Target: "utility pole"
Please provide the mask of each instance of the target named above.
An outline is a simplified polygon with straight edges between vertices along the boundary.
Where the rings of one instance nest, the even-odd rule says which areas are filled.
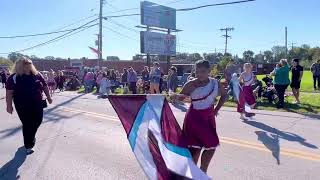
[[[287,40],[288,36],[287,38],[288,34],[287,31],[287,27],[285,27],[285,45],[286,51],[285,55],[287,55],[284,57],[288,58],[288,44]]]
[[[230,38],[232,37],[228,35],[229,30],[230,31],[233,31],[234,30],[233,26],[232,28],[228,27],[224,28],[221,28],[220,31],[225,31],[225,34],[221,36],[224,37],[225,37],[225,55],[227,53],[228,43],[228,38]]]
[[[291,43],[291,50],[295,49],[294,48],[294,45],[297,43]]]
[[[98,42],[99,40],[98,47],[99,53],[98,60],[98,64],[97,64],[100,69],[100,60],[101,62],[103,57],[102,48],[102,24],[103,16],[102,18],[103,14],[103,1],[105,0],[100,0],[100,5],[99,20],[99,29]]]

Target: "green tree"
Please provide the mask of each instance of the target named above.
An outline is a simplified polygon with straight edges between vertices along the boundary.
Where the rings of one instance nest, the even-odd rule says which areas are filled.
[[[273,52],[269,50],[265,51],[264,50],[264,54],[263,52],[266,61],[269,62],[273,62]]]
[[[43,59],[48,60],[55,60],[55,57],[53,56],[47,56]]]
[[[244,61],[252,63],[254,60],[254,52],[250,50],[246,50],[248,51],[244,51],[243,54],[243,59]]]
[[[23,56],[27,57],[27,56],[20,53],[13,52],[8,55],[8,59],[13,62],[17,61],[19,57],[23,57]]]
[[[273,48],[272,46],[272,51],[274,55],[275,58],[274,61],[277,62],[281,59],[287,58],[286,57],[286,48],[283,46],[274,46]]]

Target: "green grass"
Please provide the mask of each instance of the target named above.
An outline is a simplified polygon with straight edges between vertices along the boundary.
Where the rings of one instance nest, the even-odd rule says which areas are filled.
[[[311,71],[304,71],[304,72],[301,84],[301,92],[313,92],[313,76]],[[265,75],[257,75],[257,78],[260,80],[262,80],[263,77],[265,77]],[[289,85],[288,89],[291,90],[290,86]],[[290,74],[290,80],[291,78],[291,72]]]
[[[301,104],[300,105],[294,104],[293,103],[295,100],[293,96],[286,97],[285,102],[285,109],[277,109],[275,104],[270,104],[267,100],[259,99],[257,103],[257,109],[262,110],[277,111],[292,112],[302,114],[319,114],[320,112],[320,96],[319,94],[311,93],[302,93],[300,98],[301,102]],[[225,103],[225,106],[232,107],[236,107],[237,105],[235,102],[229,101]]]

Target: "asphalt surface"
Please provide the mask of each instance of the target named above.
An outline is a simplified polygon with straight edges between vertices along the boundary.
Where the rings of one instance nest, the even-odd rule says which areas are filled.
[[[100,99],[90,94],[86,95],[69,92],[57,93],[54,97],[54,103],[46,109],[44,121],[37,134],[37,144],[33,155],[25,156],[22,138],[21,125],[16,113],[12,115],[7,114],[5,110],[4,89],[0,89],[0,180],[7,180],[17,179],[26,180],[41,180],[118,179],[146,179],[131,150],[124,131],[108,100]],[[219,180],[241,180],[245,179],[260,180],[301,180],[308,179],[312,180],[319,179],[320,171],[320,121],[319,117],[311,117],[290,113],[261,111],[257,111],[257,116],[252,120],[245,122],[239,119],[239,115],[235,112],[235,108],[223,108],[217,119],[218,132],[220,137],[221,143],[208,170],[209,176]],[[172,108],[181,126],[187,106],[173,107]]]

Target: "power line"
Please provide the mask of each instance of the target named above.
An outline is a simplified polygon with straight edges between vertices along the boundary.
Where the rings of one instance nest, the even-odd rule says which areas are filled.
[[[205,5],[194,7],[188,8],[176,9],[176,11],[191,11],[195,10],[209,7],[218,6],[228,5],[244,3],[256,1],[254,0],[245,0],[241,1],[237,1],[222,3],[218,3]],[[139,16],[142,14],[138,13],[134,13],[130,14],[114,15],[105,16],[105,18],[115,18],[124,17],[135,16]],[[160,13],[169,11],[170,10],[166,10],[164,11],[159,11],[155,13]],[[125,9],[124,10],[120,10],[117,12],[125,11],[129,9]],[[135,9],[140,9],[138,8],[134,8]],[[132,8],[130,8],[130,9],[134,9]]]
[[[116,25],[120,27],[128,30],[134,32],[141,32],[137,30],[124,25],[117,22],[117,21],[110,19],[108,19],[108,23],[109,22]]]
[[[124,37],[131,40],[138,41],[138,39],[128,36],[119,32],[114,30],[111,28],[109,28],[105,26],[102,27],[114,33],[119,35],[120,36]]]
[[[79,29],[77,28],[73,28],[75,29],[70,29],[58,31],[49,32],[45,33],[31,34],[27,35],[23,35],[7,36],[0,36],[0,39],[9,39],[18,38],[29,37],[42,36],[47,35],[56,34],[64,32],[68,32],[73,31]],[[89,26],[86,26],[82,28],[88,27]]]
[[[44,46],[48,44],[52,43],[65,38],[70,36],[77,33],[73,33],[76,32],[74,31],[81,30],[77,32],[80,32],[87,29],[97,25],[98,24],[88,25],[90,24],[98,19],[99,18],[97,18],[82,25],[77,28],[75,28],[75,29],[64,34],[56,37],[52,39],[39,44],[35,45],[34,46],[19,50],[15,51],[12,51],[16,53],[18,52],[22,52],[26,51],[39,47]],[[13,53],[11,52],[9,53],[0,53],[3,54],[8,54]]]

